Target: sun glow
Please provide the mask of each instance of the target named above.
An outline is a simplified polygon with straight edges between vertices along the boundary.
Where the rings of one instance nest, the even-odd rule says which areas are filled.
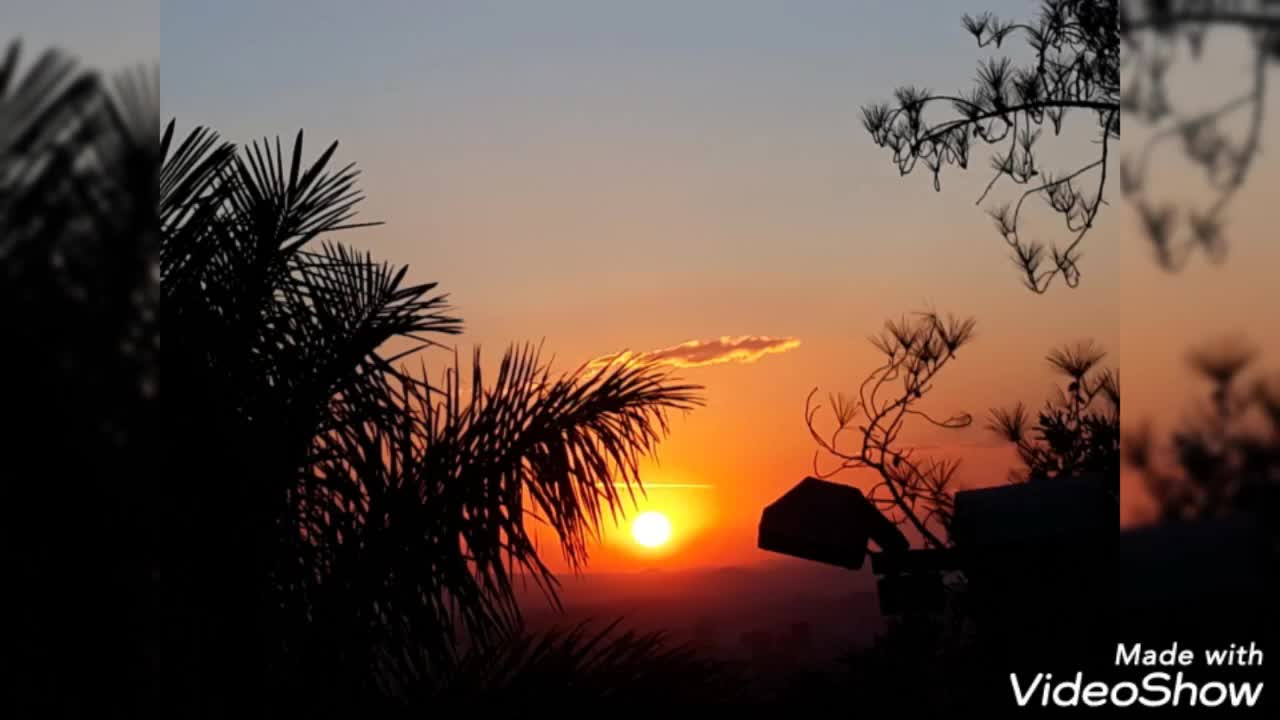
[[[671,525],[666,516],[659,512],[649,511],[639,515],[633,520],[631,529],[633,537],[638,544],[651,548],[661,546],[667,542],[671,534]]]

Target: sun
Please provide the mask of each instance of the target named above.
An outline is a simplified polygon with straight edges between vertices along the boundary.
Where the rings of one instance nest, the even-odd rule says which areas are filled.
[[[649,511],[641,514],[635,518],[632,524],[632,534],[637,543],[645,547],[658,547],[667,542],[671,534],[671,525],[666,516],[659,512]]]

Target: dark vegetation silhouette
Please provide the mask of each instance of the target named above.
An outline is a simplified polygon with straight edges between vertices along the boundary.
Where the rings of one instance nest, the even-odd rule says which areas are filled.
[[[1002,180],[1026,187],[1015,204],[994,210],[1001,233],[1011,245],[1029,287],[1042,293],[1056,276],[1075,287],[1080,276],[1074,253],[1104,203],[1110,142],[1119,137],[1119,112],[1151,128],[1138,150],[1118,165],[1122,192],[1136,207],[1161,267],[1177,271],[1198,248],[1216,262],[1226,258],[1225,214],[1256,162],[1264,125],[1268,68],[1280,59],[1280,4],[1267,0],[1042,0],[1039,18],[1030,22],[1002,20],[987,12],[962,19],[980,47],[1002,48],[1007,40],[1025,40],[1032,60],[1020,65],[1010,58],[991,59],[980,66],[976,86],[954,97],[909,86],[897,90],[895,103],[866,106],[864,121],[876,144],[889,148],[903,175],[923,164],[938,185],[947,166],[966,167],[975,141],[995,146],[992,179],[983,198]],[[1211,343],[1194,353],[1194,367],[1213,384],[1211,402],[1173,436],[1164,451],[1146,429],[1127,436],[1125,460],[1141,471],[1165,518],[1211,517],[1242,506],[1236,488],[1257,485],[1266,474],[1274,435],[1267,423],[1276,392],[1273,381],[1257,381],[1241,389],[1237,375],[1253,360],[1253,353],[1238,343]],[[1104,369],[1091,380],[1086,370],[1101,360],[1100,351],[1082,346],[1063,349],[1049,359],[1070,381],[1065,391],[1033,419],[1023,404],[992,411],[988,426],[1015,444],[1025,467],[1017,479],[1029,481],[1095,465],[1111,468],[1119,465],[1118,370]],[[1177,65],[1202,61],[1207,39],[1224,32],[1243,33],[1250,62],[1241,94],[1223,103],[1191,112],[1177,106],[1173,72]],[[1089,115],[1097,121],[1098,157],[1070,172],[1053,174],[1043,169],[1035,148],[1046,127],[1058,134],[1070,113]],[[1184,156],[1203,172],[1214,192],[1206,208],[1178,207],[1153,194],[1152,160],[1158,149],[1180,145]],[[1038,196],[1065,218],[1071,233],[1067,247],[1050,251],[1053,266],[1040,271],[1044,249],[1021,242],[1017,224],[1024,202]],[[1097,176],[1096,189],[1088,194],[1078,187],[1078,178],[1088,171]],[[1243,137],[1233,137],[1230,121],[1245,118]],[[934,107],[951,109],[949,119],[930,119]],[[1242,496],[1251,500],[1267,495],[1254,487]]]
[[[0,339],[0,367],[6,380],[0,423],[5,516],[0,528],[5,596],[0,704],[10,717],[119,715],[132,708],[131,697],[145,682],[146,657],[136,639],[149,619],[147,549],[145,490],[156,476],[159,368],[156,194],[158,96],[155,69],[138,68],[109,77],[83,69],[65,53],[49,50],[27,60],[14,41],[0,57]]]
[[[1280,634],[1275,615],[1280,522],[1280,386],[1274,373],[1251,371],[1258,355],[1251,344],[1236,337],[1202,343],[1189,354],[1190,363],[1210,392],[1192,401],[1187,413],[1159,437],[1150,422],[1140,423],[1124,437],[1124,458],[1151,500],[1145,532],[1159,542],[1165,534],[1160,553],[1147,553],[1146,560],[1160,568],[1146,594],[1131,604],[1143,617],[1147,635],[1159,639],[1180,638],[1189,643],[1220,644],[1238,636],[1273,649]],[[1265,677],[1274,678],[1274,669],[1257,668]]]
[[[1006,184],[1018,188],[1012,200],[989,208],[1027,288],[1043,294],[1057,278],[1074,288],[1081,282],[1082,245],[1105,205],[1108,186],[1118,177],[1122,193],[1136,209],[1160,267],[1176,272],[1200,249],[1214,262],[1226,255],[1226,212],[1256,161],[1264,123],[1267,69],[1280,58],[1280,6],[1268,0],[1042,0],[1037,19],[1005,20],[988,13],[963,16],[963,27],[975,37],[978,46],[1011,53],[981,62],[972,88],[947,95],[907,84],[896,91],[894,101],[864,107],[864,124],[876,144],[892,151],[893,161],[903,176],[922,167],[940,190],[942,173],[949,167],[968,168],[974,152],[990,145],[992,178],[978,199],[979,205]],[[1253,61],[1240,95],[1208,109],[1179,107],[1170,87],[1171,69],[1200,60],[1207,35],[1242,30]],[[1181,207],[1163,197],[1151,165],[1156,149],[1178,146],[1212,186],[1212,200],[1203,207]],[[1087,124],[1094,138],[1067,156],[1088,158],[1053,169],[1042,148],[1044,138],[1062,135],[1074,117]],[[1028,201],[1039,202],[1066,224],[1063,240],[1047,244],[1037,238],[1047,233],[1024,229]],[[1112,168],[1122,115],[1151,130],[1136,152],[1128,153]],[[1234,137],[1230,123],[1237,117],[1246,117],[1243,137]]]
[[[1172,271],[1180,270],[1198,250],[1214,262],[1222,262],[1227,254],[1227,211],[1256,164],[1262,142],[1267,96],[1267,72],[1280,62],[1280,5],[1272,0],[1213,0],[1206,2],[1163,0],[1137,0],[1121,4],[1120,24],[1125,65],[1121,106],[1126,116],[1151,129],[1136,153],[1127,154],[1119,169],[1122,192],[1136,208],[1160,266]],[[1246,50],[1249,72],[1221,77],[1226,87],[1240,87],[1233,97],[1206,108],[1190,106],[1179,97],[1178,68],[1206,59],[1205,42],[1230,33]],[[1196,206],[1164,200],[1151,162],[1159,149],[1180,147],[1184,157],[1196,166],[1210,186],[1209,202]],[[1243,117],[1243,133],[1232,125]]]
[[[1079,537],[1066,555],[1002,554],[990,568],[981,554],[957,541],[957,460],[923,458],[900,436],[912,419],[919,427],[964,428],[973,422],[966,412],[937,420],[925,407],[942,371],[975,336],[975,321],[927,311],[889,321],[873,340],[885,360],[870,372],[852,397],[837,393],[829,396],[832,432],[822,432],[811,392],[805,418],[816,445],[815,470],[830,478],[844,473],[847,480],[872,489],[863,491],[885,515],[933,554],[942,601],[937,608],[907,605],[888,612],[887,626],[870,647],[845,657],[846,672],[827,679],[824,692],[837,693],[839,688],[876,689],[858,705],[865,711],[912,711],[933,713],[961,708],[1012,706],[1004,669],[1080,670],[1097,658],[1098,642],[1112,640],[1105,628],[1107,572],[1088,566],[1099,554],[1089,538]],[[1118,371],[1101,364],[1106,353],[1092,341],[1063,344],[1045,358],[1064,384],[1034,417],[1022,403],[991,411],[987,428],[1014,446],[1023,467],[1011,473],[1010,482],[1040,485],[1077,481],[1096,483],[1103,491],[1102,509],[1119,514],[1120,433]],[[1038,522],[1033,518],[1009,517],[999,520],[1012,529]]]
[[[1236,338],[1207,343],[1190,354],[1190,364],[1209,385],[1209,396],[1194,405],[1185,419],[1166,441],[1157,441],[1148,423],[1125,436],[1125,459],[1138,471],[1155,502],[1156,521],[1169,522],[1221,518],[1244,513],[1256,515],[1263,526],[1276,530],[1280,505],[1280,376],[1261,374],[1250,378],[1246,374],[1258,354],[1251,344]]]
[[[884,714],[897,712],[918,713],[934,718],[964,708],[993,707],[988,691],[991,666],[971,621],[964,616],[959,604],[953,598],[947,611],[937,616],[917,615],[889,618],[888,626],[868,649],[850,652],[843,660],[844,672],[838,675],[833,688],[850,687],[872,689],[859,704],[863,712]]]
[[[522,633],[514,591],[520,581],[540,585],[553,604],[557,587],[533,532],[543,526],[578,568],[599,525],[639,491],[638,463],[666,435],[668,414],[700,405],[698,390],[644,364],[618,364],[593,373],[553,374],[532,347],[512,347],[488,378],[477,352],[467,370],[454,357],[433,385],[421,351],[462,328],[432,284],[407,284],[407,272],[320,236],[355,227],[355,170],[330,166],[335,147],[306,162],[300,136],[286,155],[277,141],[238,149],[201,128],[178,140],[172,123],[161,133],[156,72],[145,68],[107,80],[52,50],[24,68],[15,44],[0,62],[0,327],[7,342],[4,442],[11,460],[3,474],[9,512],[4,526],[6,712],[18,717],[165,712],[182,716],[375,714],[473,691],[491,681],[513,698],[532,690],[569,697],[582,680],[601,695],[638,689],[714,697],[721,673],[657,635],[573,628],[530,637]],[[160,402],[159,326],[162,310],[167,328],[163,406]]]
[[[957,357],[955,352],[972,340],[976,326],[975,320],[925,311],[888,321],[870,341],[884,359],[861,383],[855,397],[839,393],[828,395],[834,427],[828,435],[819,430],[816,421],[822,406],[813,404],[816,388],[806,400],[805,421],[816,446],[813,473],[822,480],[849,471],[870,470],[879,477],[866,495],[887,517],[915,531],[931,548],[947,545],[946,533],[953,511],[951,487],[958,463],[918,455],[916,449],[898,441],[907,425],[921,423],[952,430],[971,425],[972,416],[962,413],[939,419],[919,407],[944,368]]]
[[[647,708],[659,701],[669,708],[748,701],[755,698],[739,669],[727,663],[702,657],[690,647],[673,645],[659,633],[620,632],[616,622],[594,630],[580,624],[562,631],[532,635],[522,633],[486,651],[470,654],[439,679],[429,695],[412,705],[494,706],[504,708],[504,715],[541,717],[548,706],[600,707],[605,703],[630,703]]]
[[[972,425],[972,415],[962,412],[942,418],[922,408],[943,371],[974,338],[977,321],[925,310],[887,321],[879,333],[869,339],[884,360],[860,382],[857,393],[829,393],[827,411],[831,421],[825,432],[819,417],[825,407],[813,401],[819,390],[809,393],[805,413],[806,425],[815,443],[813,474],[823,480],[841,475],[856,481],[859,471],[875,474],[865,495],[891,520],[920,537],[927,547],[941,548],[950,545],[949,532],[954,513],[954,479],[961,465],[955,460],[927,456],[900,437],[904,430],[930,426],[954,431]],[[1023,402],[990,411],[987,428],[1013,445],[1023,466],[1011,472],[1010,482],[1029,482],[1100,474],[1113,482],[1113,493],[1118,504],[1121,447],[1119,370],[1101,365],[1107,353],[1091,340],[1061,345],[1046,356],[1049,364],[1066,382],[1034,416]]]
[[[1265,112],[1267,71],[1280,56],[1280,4],[1266,0],[1132,0],[1042,0],[1040,17],[1028,23],[1003,21],[988,13],[963,19],[980,46],[1016,53],[1006,41],[1025,41],[1030,61],[999,57],[981,64],[974,89],[951,96],[907,86],[897,91],[894,103],[866,107],[863,120],[875,143],[890,150],[902,175],[924,166],[938,189],[944,168],[967,167],[974,149],[991,144],[993,175],[978,203],[1009,183],[1019,188],[1013,202],[991,210],[1028,288],[1044,293],[1056,279],[1079,286],[1081,244],[1097,223],[1111,176],[1137,212],[1160,267],[1177,272],[1200,250],[1214,263],[1226,258],[1226,214],[1257,160]],[[1032,591],[1042,579],[1053,588],[1052,574],[1017,578],[1004,588],[1011,597],[980,599],[951,593],[943,616],[894,617],[889,632],[854,664],[855,676],[895,688],[880,664],[907,666],[913,656],[929,668],[941,656],[948,673],[928,674],[928,694],[903,689],[892,709],[939,710],[939,694],[944,708],[983,707],[1008,701],[1007,687],[984,696],[988,675],[965,672],[975,665],[1049,668],[1046,644],[1075,659],[1057,667],[1070,673],[1095,664],[1104,675],[1112,660],[1071,636],[1114,642],[1116,638],[1211,647],[1237,637],[1274,640],[1274,529],[1269,543],[1259,543],[1259,529],[1276,527],[1277,387],[1274,379],[1242,380],[1254,354],[1240,344],[1212,343],[1193,354],[1193,365],[1211,384],[1210,398],[1165,442],[1148,429],[1120,435],[1118,371],[1101,367],[1102,350],[1085,345],[1063,347],[1048,359],[1062,374],[1066,387],[1034,417],[1023,404],[991,411],[988,427],[1013,444],[1023,465],[1010,480],[1037,485],[1097,472],[1113,482],[1118,500],[1120,462],[1136,470],[1156,502],[1155,523],[1123,534],[1123,544],[1063,565],[1061,554],[1042,563],[1090,590],[1061,597]],[[1179,107],[1175,70],[1201,61],[1207,38],[1231,33],[1244,40],[1249,63],[1240,94],[1210,108]],[[1164,199],[1153,160],[1160,150],[1179,148],[1212,187],[1207,206]],[[1052,133],[1067,135],[1071,117],[1078,117],[1094,135],[1086,161],[1052,172],[1039,142]],[[1036,199],[1066,222],[1066,240],[1048,246],[1025,240],[1024,211]],[[949,613],[970,614],[992,603],[1009,616],[967,635],[945,620]],[[1122,114],[1150,130],[1139,146],[1111,168]],[[1232,123],[1243,119],[1244,132],[1233,132]]]
[[[1022,188],[1014,202],[998,205],[990,210],[1028,288],[1041,294],[1058,278],[1073,288],[1080,283],[1081,245],[1104,205],[1109,156],[1120,135],[1120,54],[1116,0],[1043,0],[1039,19],[1027,22],[1001,20],[989,13],[963,17],[964,26],[982,48],[1000,48],[1007,42],[1025,42],[1031,57],[1023,63],[1006,56],[981,63],[974,88],[953,94],[942,94],[910,85],[897,89],[894,102],[864,107],[863,123],[877,145],[892,150],[894,162],[903,175],[920,168],[932,175],[935,188],[940,189],[942,172],[949,166],[968,168],[973,150],[992,146],[992,177],[978,203],[1003,181]],[[1098,148],[1088,161],[1061,171],[1046,168],[1039,145],[1044,134],[1061,135],[1070,118],[1080,115],[1092,125]],[[1023,230],[1023,206],[1027,200],[1041,200],[1066,223],[1067,241],[1047,246]]]
[[[1117,504],[1120,496],[1119,480],[1121,435],[1120,420],[1120,387],[1118,370],[1100,365],[1107,354],[1091,340],[1065,345],[1050,352],[1046,360],[1066,383],[1033,417],[1025,404],[1018,402],[1010,408],[997,408],[990,411],[987,428],[1015,446],[1022,467],[1011,471],[1010,482],[1032,482],[1085,475],[1101,475],[1115,480],[1114,493]]]
[[[156,566],[166,610],[158,681],[200,707],[233,707],[263,697],[276,710],[398,707],[473,668],[493,673],[514,693],[522,687],[519,675],[544,663],[595,664],[598,678],[647,658],[679,670],[681,655],[655,656],[656,639],[624,636],[613,643],[564,634],[530,655],[515,647],[521,617],[514,590],[519,581],[537,583],[554,603],[557,586],[532,532],[548,527],[571,566],[580,567],[601,524],[640,489],[639,464],[667,432],[667,414],[700,405],[698,389],[643,363],[616,363],[597,371],[553,375],[534,347],[511,347],[488,379],[477,350],[467,369],[455,357],[433,381],[423,351],[462,329],[434,284],[407,284],[407,268],[391,266],[330,238],[351,227],[359,196],[354,168],[331,166],[337,143],[306,161],[301,132],[289,148],[265,140],[239,149],[200,127],[178,142],[172,121],[163,133],[160,183],[161,275],[166,326],[166,420],[174,478],[160,497],[167,552]],[[543,668],[544,677],[566,682],[576,674]]]
[[[828,393],[828,428],[819,420],[824,406],[813,401],[819,390],[811,391],[806,402],[805,423],[816,445],[812,473],[821,480],[842,476],[854,481],[872,474],[864,494],[884,515],[932,549],[954,545],[950,533],[955,510],[955,477],[960,467],[959,461],[927,455],[901,437],[904,431],[929,426],[952,431],[972,426],[972,416],[964,411],[940,418],[924,407],[943,370],[975,336],[976,321],[930,310],[890,319],[870,341],[884,359],[861,382],[856,393]],[[1118,506],[1121,447],[1119,371],[1101,364],[1107,353],[1091,340],[1061,345],[1046,356],[1049,364],[1066,382],[1034,416],[1023,402],[990,411],[987,428],[1013,445],[1023,466],[1010,472],[1010,482],[1033,482],[1089,476],[1106,478],[1110,492]]]
[[[1162,268],[1180,269],[1197,248],[1218,262],[1226,256],[1225,213],[1256,162],[1264,124],[1268,67],[1280,59],[1280,4],[1266,0],[1042,0],[1038,19],[1028,22],[1003,20],[987,12],[962,19],[980,47],[1002,48],[1007,40],[1025,40],[1031,60],[1021,65],[1006,56],[980,65],[976,86],[954,97],[905,85],[896,94],[896,102],[865,107],[864,121],[876,144],[890,148],[903,175],[923,164],[939,188],[941,172],[948,166],[966,167],[975,141],[995,146],[992,178],[983,199],[1002,179],[1025,187],[1015,204],[993,210],[1000,232],[1011,245],[1028,287],[1042,293],[1058,275],[1071,286],[1078,284],[1077,247],[1104,203],[1110,142],[1119,137],[1119,112],[1151,129],[1138,150],[1118,165],[1122,192],[1135,205]],[[1144,473],[1165,517],[1213,516],[1230,504],[1241,476],[1266,465],[1266,411],[1271,384],[1253,384],[1246,392],[1229,385],[1251,357],[1236,346],[1224,345],[1197,354],[1196,367],[1215,384],[1211,406],[1172,438],[1171,462],[1157,469],[1150,433],[1136,432],[1128,441],[1128,460]],[[1092,383],[1067,369],[1090,354],[1082,347],[1077,358],[1061,356],[1059,366],[1072,382],[1058,403],[1039,413],[1035,429],[1024,405],[993,411],[988,425],[1015,444],[1025,465],[1024,480],[1062,472],[1061,462],[1116,464],[1119,445],[1115,414],[1090,411],[1096,397],[1118,398],[1118,373],[1107,370]],[[1191,111],[1178,107],[1172,72],[1179,64],[1199,62],[1213,33],[1243,32],[1250,62],[1242,93],[1216,106]],[[1151,163],[1157,150],[1180,144],[1184,155],[1203,172],[1213,188],[1212,201],[1204,208],[1177,207],[1154,196]],[[1097,122],[1097,158],[1064,174],[1044,170],[1035,147],[1046,128],[1059,134],[1069,113],[1091,115]],[[1052,266],[1040,271],[1045,249],[1021,241],[1017,226],[1024,202],[1037,196],[1064,217],[1071,232],[1068,246],[1051,249]],[[1096,189],[1090,194],[1078,187],[1078,178],[1088,171],[1097,177]],[[1234,138],[1229,122],[1245,117],[1243,137]],[[934,107],[951,109],[947,120],[928,115]],[[1046,457],[1056,445],[1059,458]]]
[[[448,701],[647,700],[660,696],[691,702],[750,696],[730,670],[650,635],[577,627],[534,637],[523,632],[514,590],[519,582],[537,583],[554,605],[557,585],[531,528],[544,526],[578,568],[600,524],[641,488],[635,468],[667,432],[667,415],[699,404],[698,389],[644,365],[617,364],[598,372],[555,375],[532,347],[510,347],[490,376],[478,355],[431,370],[432,347],[463,329],[434,284],[409,284],[408,273],[330,238],[358,226],[355,169],[333,166],[334,146],[306,160],[301,138],[235,147],[202,128],[179,140],[172,123],[161,133],[155,72],[141,69],[106,80],[53,51],[23,69],[15,45],[0,62],[0,323],[10,386],[4,412],[6,514],[6,707],[16,715],[123,715],[157,699],[171,715],[221,717],[233,711],[290,716],[420,711]],[[986,63],[974,91],[953,97],[905,88],[895,104],[867,108],[867,128],[907,174],[922,162],[936,180],[982,144],[994,147],[993,183],[1023,187],[1016,201],[994,213],[1029,288],[1043,293],[1056,277],[1078,286],[1080,246],[1100,213],[1120,113],[1159,126],[1134,160],[1120,164],[1121,190],[1137,207],[1163,267],[1180,268],[1197,247],[1222,258],[1224,214],[1252,166],[1260,141],[1267,65],[1278,57],[1276,3],[1045,1],[1040,21],[1019,25],[984,15],[964,21],[981,47],[1028,39],[1033,61]],[[811,401],[805,421],[834,468],[872,473],[875,503],[932,547],[950,546],[954,462],[919,457],[898,439],[908,421],[956,429],[972,423],[967,413],[936,419],[922,405],[940,371],[973,336],[974,322],[927,312],[890,322],[874,342],[885,358],[852,398],[831,396],[836,433],[820,434]],[[1210,401],[1164,444],[1145,431],[1125,437],[1123,457],[1145,478],[1165,523],[1255,515],[1274,529],[1280,440],[1280,383],[1244,377],[1255,355],[1244,346],[1208,345],[1192,361],[1211,384]],[[825,689],[843,700],[852,689],[889,710],[947,710],[988,700],[989,664],[1035,644],[1035,633],[995,654],[973,620],[962,582],[941,614],[894,617],[882,640]],[[1016,447],[1025,468],[1014,479],[1035,484],[1118,468],[1118,372],[1101,367],[1102,351],[1083,344],[1050,355],[1067,386],[1033,418],[1023,405],[991,412],[990,425]],[[1244,96],[1210,111],[1185,114],[1168,105],[1169,48],[1198,48],[1208,32],[1227,27],[1250,32],[1256,61]],[[1210,207],[1182,212],[1152,197],[1148,158],[1174,140],[1216,183]],[[1097,136],[1097,159],[1057,173],[1040,166],[1037,141],[1082,117]],[[1067,223],[1067,240],[1050,248],[1024,239],[1019,226],[1024,200],[1041,199]],[[1028,609],[1050,625],[1087,611],[1048,602]],[[1235,143],[1223,128],[1229,114],[1249,117],[1245,140]],[[164,405],[160,405],[159,318],[167,324]],[[943,121],[926,114],[944,106],[955,112]]]

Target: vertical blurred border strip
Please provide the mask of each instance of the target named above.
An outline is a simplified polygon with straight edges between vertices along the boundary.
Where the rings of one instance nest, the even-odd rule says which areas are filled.
[[[0,367],[4,383],[0,395],[0,493],[4,584],[9,598],[4,616],[2,703],[7,717],[110,716],[136,708],[147,678],[144,624],[148,606],[146,498],[158,466],[154,431],[159,389],[158,246],[157,191],[159,160],[158,67],[137,67],[108,77],[83,67],[66,51],[51,48],[29,57],[13,39],[0,60]]]

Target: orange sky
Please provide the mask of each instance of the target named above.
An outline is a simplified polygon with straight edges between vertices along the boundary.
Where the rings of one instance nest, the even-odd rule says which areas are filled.
[[[943,89],[967,87],[983,54],[961,28],[956,3],[812,3],[799,13],[782,3],[640,3],[613,10],[570,0],[493,9],[484,3],[390,3],[375,12],[327,0],[303,17],[281,17],[271,4],[165,2],[161,35],[164,111],[182,124],[210,123],[237,141],[305,128],[314,150],[335,137],[343,142],[337,158],[363,167],[364,217],[389,223],[345,238],[391,262],[411,265],[410,279],[439,281],[467,323],[459,348],[480,344],[494,360],[509,342],[540,341],[564,370],[619,350],[642,352],[745,336],[793,339],[787,349],[754,359],[679,369],[682,378],[704,385],[707,406],[673,420],[673,434],[644,472],[652,487],[640,509],[660,509],[672,519],[674,539],[664,550],[640,552],[623,528],[593,552],[591,570],[754,563],[771,557],[754,547],[760,509],[811,471],[813,445],[802,420],[808,391],[850,391],[877,360],[866,339],[887,318],[928,306],[978,319],[978,337],[943,374],[926,406],[944,414],[967,410],[980,420],[993,405],[1043,402],[1053,378],[1042,357],[1058,344],[1091,337],[1124,360],[1125,417],[1168,417],[1194,393],[1181,359],[1188,344],[1231,324],[1274,343],[1260,305],[1270,294],[1266,274],[1278,259],[1273,245],[1249,241],[1264,233],[1265,187],[1274,187],[1275,167],[1263,167],[1231,218],[1235,252],[1227,268],[1192,267],[1176,278],[1154,269],[1134,216],[1115,190],[1085,248],[1084,285],[1035,297],[1022,288],[989,219],[974,203],[989,176],[980,169],[947,177],[939,194],[924,175],[903,178],[861,129],[860,108],[907,82]],[[972,486],[1003,480],[1011,455],[979,428],[926,438],[943,456],[964,458],[963,482]],[[1059,161],[1079,157],[1079,137],[1047,151]],[[1004,16],[1025,13],[1027,2],[986,2]],[[1165,182],[1191,181],[1185,169],[1165,172]],[[910,42],[886,29],[911,27]]]

